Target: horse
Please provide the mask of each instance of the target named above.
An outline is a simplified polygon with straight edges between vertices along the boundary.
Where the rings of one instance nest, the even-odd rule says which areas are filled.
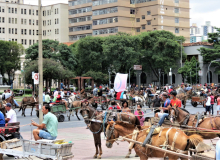
[[[73,115],[73,112],[74,110],[77,117],[79,121],[80,119],[78,116],[78,111],[80,110],[81,106],[81,101],[77,101],[76,96],[74,95],[70,97],[69,98],[67,103],[68,103],[67,105],[70,109],[70,115]]]
[[[94,107],[88,106],[87,106],[83,103],[82,107],[80,112],[84,119],[86,124],[89,124],[90,122],[89,128],[90,130],[93,134],[95,147],[96,147],[96,152],[93,158],[96,158],[101,159],[102,152],[101,141],[101,137],[100,135],[102,131],[103,131],[105,126],[107,125],[102,122],[103,121],[102,115],[98,114]],[[140,123],[137,117],[132,114],[133,113],[123,114],[119,113],[115,113],[117,119],[121,121],[125,121],[130,123],[133,124],[140,125]],[[98,122],[90,121],[93,119],[100,120],[101,122],[102,123],[96,123]],[[129,153],[126,156],[126,158],[130,158],[129,157],[131,153],[131,152],[129,149]]]
[[[163,128],[157,133],[152,136],[150,145],[158,147],[162,147],[160,146],[167,147],[167,149],[175,151],[178,151],[184,154],[188,155],[188,150],[189,148],[197,146],[199,143],[203,141],[202,136],[193,134],[195,135],[188,136],[182,131],[178,129],[172,128]],[[111,148],[113,144],[119,136],[126,136],[126,138],[132,139],[134,131],[138,132],[135,140],[139,142],[144,142],[145,139],[147,135],[146,130],[150,127],[146,126],[140,128],[140,126],[136,126],[132,124],[129,124],[122,122],[115,121],[117,122],[110,121],[112,122],[108,122],[108,125],[106,129],[106,133],[107,137],[106,142],[106,147]],[[158,152],[158,151],[150,148],[144,147],[139,144],[134,144],[134,149],[137,154],[140,158],[140,160],[147,160],[149,156],[150,157],[164,157],[168,156],[170,158],[168,159],[176,160],[180,157],[178,156],[162,152]],[[180,158],[183,160],[183,159],[188,160],[185,158]]]
[[[194,127],[196,126],[197,120],[196,115],[193,115],[188,112],[185,110],[181,108],[174,106],[175,107],[170,107],[169,111],[170,115],[170,119],[172,123],[172,120],[176,120],[181,125],[186,125]],[[220,130],[220,117],[218,116],[214,116],[216,117],[209,117],[205,118],[200,122],[198,122],[198,127],[207,129],[212,130],[216,130],[214,129]],[[200,132],[196,133],[200,135],[205,139],[212,139],[216,137],[218,137],[219,136],[215,134],[203,133],[198,133]]]
[[[33,109],[35,106],[35,105],[39,104],[39,98],[38,97],[34,98],[36,97],[24,97],[22,100],[20,108],[18,112],[20,112],[20,110],[22,110],[22,114],[25,118],[26,117],[25,112],[25,111],[27,107],[28,106],[32,106],[31,115],[32,116]]]
[[[13,97],[14,99],[13,95],[8,98],[4,100],[2,100],[2,102],[0,104],[0,110],[4,115],[5,117],[6,115],[6,111],[5,107],[6,103],[11,103],[12,106],[16,105],[14,103]]]

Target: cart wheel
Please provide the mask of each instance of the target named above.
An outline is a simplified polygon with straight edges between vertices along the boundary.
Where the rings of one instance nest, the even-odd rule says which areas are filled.
[[[102,106],[102,110],[106,110],[107,108],[105,104],[103,105]]]
[[[65,118],[64,115],[59,115],[58,118],[58,122],[64,122]]]
[[[36,115],[39,119],[39,110],[36,110]]]
[[[192,103],[193,107],[197,107],[198,103],[197,105],[197,102],[194,102]]]

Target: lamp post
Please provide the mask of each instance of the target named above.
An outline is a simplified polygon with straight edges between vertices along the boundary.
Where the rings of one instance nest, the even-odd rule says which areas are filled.
[[[112,69],[108,68],[109,78],[109,89],[111,84],[110,81],[110,76],[111,70]]]
[[[130,89],[130,71],[133,67],[132,66],[129,70],[129,91]]]
[[[181,42],[181,59],[180,64],[181,62],[181,68],[182,66],[182,40],[176,40]]]
[[[158,69],[159,75],[159,89],[160,87],[160,77],[161,69]]]
[[[216,60],[211,61],[208,67],[208,73],[209,83],[210,85],[210,74],[209,70],[212,63],[215,62],[220,61],[220,59],[216,59]]]

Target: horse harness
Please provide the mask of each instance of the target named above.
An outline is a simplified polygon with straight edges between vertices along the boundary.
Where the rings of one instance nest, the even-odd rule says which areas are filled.
[[[220,130],[220,128],[217,124],[215,118],[216,120],[216,117],[213,118],[212,116],[211,118],[210,116],[210,121],[212,128],[212,130]],[[214,119],[215,120],[213,120],[216,127],[217,128],[214,128],[212,120],[212,118]]]
[[[188,124],[190,116],[190,113],[189,113],[181,120],[180,120],[179,124],[186,125]],[[171,109],[175,111],[175,117],[172,118],[177,118],[179,114],[179,111],[176,109],[172,107]],[[172,116],[172,115],[171,114],[171,116]]]

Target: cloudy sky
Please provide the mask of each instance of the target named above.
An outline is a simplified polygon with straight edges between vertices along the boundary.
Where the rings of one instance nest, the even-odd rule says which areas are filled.
[[[220,22],[218,18],[218,15],[220,15],[220,0],[190,0],[190,9],[191,7],[190,14],[190,19],[191,17],[190,23],[197,23],[198,26],[205,24],[205,21],[211,21],[211,25],[213,25],[217,27],[220,27]],[[68,3],[68,0],[42,0],[42,4],[45,5],[53,4],[58,3]],[[38,4],[38,0],[24,0],[26,4],[32,4],[36,5]]]

